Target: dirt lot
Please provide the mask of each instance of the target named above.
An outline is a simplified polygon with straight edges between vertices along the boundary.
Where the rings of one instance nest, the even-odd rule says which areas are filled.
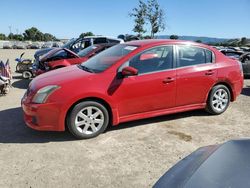
[[[197,111],[165,116],[139,121],[126,123],[114,128],[109,128],[107,132],[94,139],[77,141],[68,133],[39,132],[31,130],[25,126],[22,117],[22,111],[20,107],[20,100],[29,82],[16,77],[13,81],[13,87],[9,95],[0,97],[0,187],[130,187],[151,187],[162,174],[178,161],[196,149],[203,146],[221,143],[231,139],[249,137],[250,133],[250,118],[249,114],[250,98],[250,80],[245,80],[245,87],[241,95],[236,102],[232,103],[228,110],[223,115],[217,116],[211,116],[202,111]],[[15,67],[14,59],[24,50],[0,50],[0,59],[5,60],[10,57],[11,67]],[[32,57],[34,50],[26,50],[26,57]]]

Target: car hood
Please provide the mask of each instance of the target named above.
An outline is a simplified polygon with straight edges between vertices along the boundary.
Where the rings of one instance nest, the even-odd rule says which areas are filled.
[[[53,49],[55,48],[45,48],[43,49],[37,50],[34,55],[35,59],[39,59],[39,57],[47,53]]]
[[[96,74],[88,72],[87,72],[78,67],[80,66],[78,65],[74,65],[76,66],[70,66],[51,71],[40,75],[34,79],[33,80],[30,85],[31,89],[34,91],[46,86],[51,85],[55,85],[62,86],[66,84],[69,84],[73,82],[82,81],[84,78],[87,79],[92,76]]]
[[[41,63],[45,62],[50,58],[56,54],[58,52],[62,50],[63,50],[69,53],[73,58],[73,56],[77,58],[79,58],[79,56],[75,53],[65,48],[52,48],[49,52],[41,56],[40,61]]]
[[[250,157],[249,159],[250,151],[250,139],[240,140],[235,140],[229,141],[221,145],[216,145],[204,147],[199,149],[190,155],[185,158],[174,166],[160,178],[160,179],[154,186],[154,188],[175,187],[189,188],[198,187],[208,188],[231,187],[250,187],[250,178],[249,180],[250,172]]]

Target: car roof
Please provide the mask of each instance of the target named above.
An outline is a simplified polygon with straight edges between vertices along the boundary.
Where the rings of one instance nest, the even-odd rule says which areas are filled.
[[[148,39],[146,40],[138,40],[127,42],[126,44],[130,45],[141,46],[141,47],[144,46],[149,46],[153,45],[151,46],[162,45],[172,45],[176,44],[183,45],[193,45],[207,48],[213,50],[213,48],[207,45],[200,43],[198,43],[190,41],[179,40],[163,39]]]

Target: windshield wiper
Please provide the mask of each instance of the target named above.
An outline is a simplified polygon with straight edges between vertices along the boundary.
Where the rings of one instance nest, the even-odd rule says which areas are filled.
[[[88,72],[95,73],[95,71],[94,70],[87,67],[83,65],[80,65],[81,69],[87,71]]]

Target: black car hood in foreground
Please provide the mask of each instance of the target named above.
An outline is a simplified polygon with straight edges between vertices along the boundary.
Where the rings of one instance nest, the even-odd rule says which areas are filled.
[[[204,147],[199,149],[188,156],[174,166],[167,172],[162,176],[154,186],[154,188],[197,188],[241,188],[250,187],[250,140],[234,140],[221,145],[217,145]]]

